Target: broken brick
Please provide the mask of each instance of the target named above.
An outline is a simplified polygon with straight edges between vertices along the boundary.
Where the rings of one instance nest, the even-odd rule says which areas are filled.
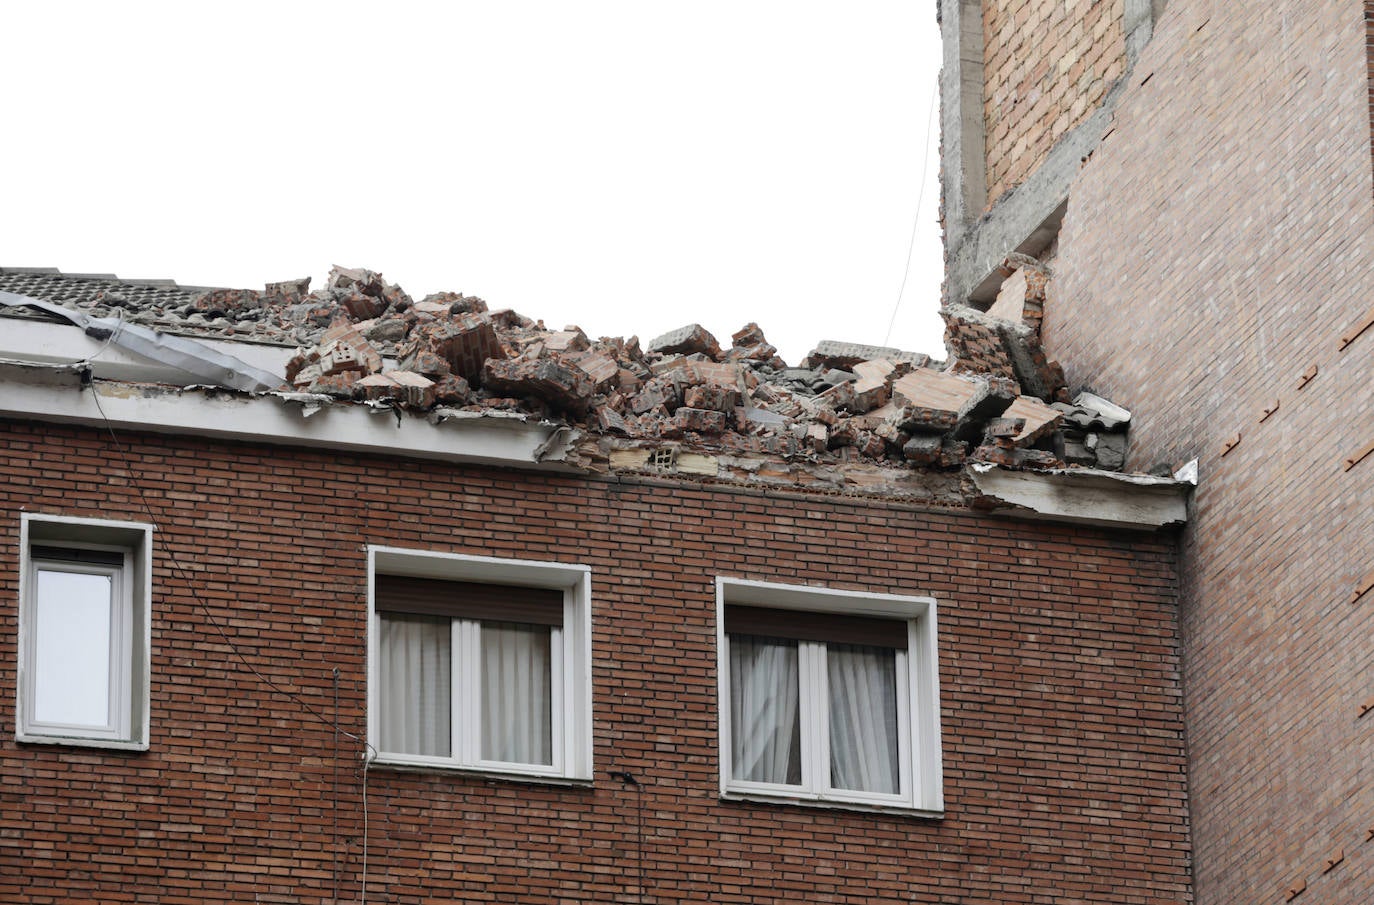
[[[426,348],[447,361],[452,371],[472,383],[484,376],[484,362],[506,359],[506,354],[489,319],[484,314],[463,314],[446,321],[430,323],[418,329],[419,339]]]
[[[1015,464],[1024,467],[1049,468],[1061,468],[1066,464],[1052,452],[1039,449],[1017,449],[1014,453]]]
[[[728,424],[726,415],[722,412],[681,406],[674,412],[671,424],[680,430],[708,434],[719,434],[726,430]]]
[[[1016,370],[996,321],[973,309],[958,305],[950,305],[941,309],[940,314],[946,325],[944,339],[952,357],[949,369],[954,372],[983,374],[1011,379],[1016,378]]]
[[[476,314],[488,312],[488,307],[485,301],[478,297],[465,295],[455,292],[440,292],[425,296],[421,303],[433,306],[443,306],[450,315],[469,313]]]
[[[1013,439],[1015,445],[1025,447],[1034,443],[1058,426],[1063,419],[1062,413],[1032,396],[1019,396],[1003,414],[1005,418],[1024,419],[1025,423],[1022,429]]]
[[[329,395],[338,398],[351,398],[354,394],[354,385],[359,377],[358,372],[342,372],[338,373],[322,375],[309,384],[309,392]]]
[[[828,448],[835,449],[854,445],[857,441],[860,430],[851,419],[845,419],[837,422],[829,431]]]
[[[1022,431],[1026,423],[1024,418],[1016,418],[998,417],[988,421],[985,434],[991,439],[1001,438],[1012,439]]]
[[[721,355],[721,349],[715,337],[698,324],[690,324],[654,338],[648,345],[648,351],[667,354],[680,353],[685,354],[702,353],[717,361]]]
[[[829,444],[828,429],[824,423],[814,423],[806,426],[803,438],[809,448],[814,452],[823,453],[827,451]]]
[[[892,385],[892,399],[897,405],[946,412],[955,420],[964,406],[984,391],[984,384],[977,380],[928,369],[916,369],[894,381]]]
[[[920,432],[943,433],[953,430],[957,422],[956,414],[949,410],[907,405],[895,408],[887,422],[902,431],[911,432]]]
[[[902,452],[906,460],[917,465],[927,465],[935,463],[939,459],[942,448],[942,440],[940,436],[931,434],[918,434],[911,437],[902,447]]]
[[[605,432],[614,432],[629,436],[631,432],[630,427],[624,418],[610,405],[600,405],[593,408],[593,416],[599,429]]]
[[[464,378],[452,374],[439,377],[434,381],[434,395],[436,403],[447,405],[463,405],[471,400],[471,387]]]
[[[992,443],[984,443],[973,450],[969,457],[972,461],[989,463],[1005,467],[1012,467],[1018,464],[1016,454],[1018,450]]]
[[[958,467],[963,465],[967,456],[967,448],[966,444],[955,440],[945,439],[942,444],[939,463],[943,467]]]
[[[331,269],[327,281],[327,288],[331,295],[347,293],[353,291],[367,295],[380,295],[384,285],[381,274],[361,268],[348,268],[336,266]]]
[[[580,329],[571,328],[566,330],[552,333],[545,337],[544,345],[547,350],[554,352],[576,352],[589,350],[591,346],[590,340]]]
[[[861,362],[879,359],[887,359],[894,362],[904,361],[912,363],[916,368],[922,368],[928,363],[929,357],[921,353],[912,353],[889,347],[882,347],[826,340],[820,342],[802,363],[802,367],[813,368],[824,366],[835,368],[848,369]]]
[[[620,373],[620,368],[614,359],[607,355],[595,352],[564,356],[578,368],[585,373],[592,382],[597,392],[604,392],[609,389]]]
[[[386,374],[396,384],[399,391],[401,400],[412,408],[428,409],[434,405],[435,401],[434,381],[422,375],[409,371],[395,370]]]
[[[259,293],[252,290],[222,289],[213,289],[199,294],[191,303],[190,308],[211,317],[224,316],[260,306],[261,300]]]
[[[378,373],[364,376],[355,381],[353,385],[355,396],[370,401],[378,401],[389,398],[396,398],[398,394],[398,385],[385,373]]]
[[[310,277],[298,278],[300,279],[266,283],[264,290],[264,296],[274,302],[291,304],[298,302],[309,293]]]
[[[337,374],[346,371],[355,371],[361,374],[378,373],[382,367],[382,359],[367,340],[350,326],[337,325],[325,333],[319,346],[317,363],[324,375]]]
[[[738,391],[733,388],[707,384],[688,387],[683,396],[683,404],[688,407],[730,413],[739,405],[740,399]]]
[[[854,444],[864,456],[874,459],[882,458],[886,453],[886,444],[884,440],[873,433],[868,431],[861,431]]]
[[[384,313],[388,306],[384,299],[367,295],[355,291],[335,300],[339,305],[345,309],[354,320],[359,321],[371,320],[377,318]]]
[[[451,370],[448,361],[433,352],[421,348],[413,344],[408,344],[401,350],[401,356],[398,363],[400,368],[422,374],[434,379],[440,379],[450,374]]]
[[[493,392],[522,396],[528,396],[543,400],[556,408],[581,415],[586,413],[594,388],[591,379],[579,369],[556,359],[519,360],[493,359],[486,361],[483,373],[484,386]]]

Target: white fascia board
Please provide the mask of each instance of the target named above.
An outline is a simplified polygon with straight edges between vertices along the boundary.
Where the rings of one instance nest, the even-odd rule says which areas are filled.
[[[193,375],[122,348],[116,344],[93,338],[74,325],[20,318],[0,319],[0,360],[29,362],[35,365],[67,366],[86,363],[96,377],[111,380],[185,385],[199,381]],[[197,343],[266,371],[282,375],[295,349],[272,344],[193,337]]]
[[[277,394],[249,396],[230,392],[98,381],[83,389],[75,372],[0,366],[0,417],[104,426],[106,417],[114,429],[141,430],[281,445],[311,447],[489,465],[566,471],[571,469],[560,461],[574,432],[565,426],[496,415],[477,415],[440,421],[349,403],[304,406]]]
[[[995,505],[995,514],[1016,518],[1045,520],[1138,530],[1154,530],[1187,522],[1187,496],[1194,485],[1185,481],[1147,475],[1127,474],[1090,469],[1064,469],[1044,471],[1013,470],[986,463],[974,463],[965,470],[979,494]]]

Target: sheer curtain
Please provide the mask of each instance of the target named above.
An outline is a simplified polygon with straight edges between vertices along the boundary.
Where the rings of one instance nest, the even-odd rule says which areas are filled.
[[[481,627],[481,756],[483,760],[532,764],[552,764],[551,646],[552,633],[549,626],[493,622],[482,622]]]
[[[381,750],[385,752],[448,757],[451,753],[451,623],[450,619],[411,615],[385,614],[380,617],[379,658],[380,691],[379,714],[381,722],[379,740]]]
[[[832,788],[895,794],[900,792],[895,651],[887,649],[853,645],[830,644],[827,648],[831,766]]]
[[[800,727],[798,696],[798,645],[794,642],[731,634],[729,641],[730,659],[730,692],[732,777],[736,780],[801,785]]]

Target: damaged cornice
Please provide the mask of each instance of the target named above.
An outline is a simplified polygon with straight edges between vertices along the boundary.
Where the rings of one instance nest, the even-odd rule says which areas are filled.
[[[1015,518],[1064,522],[1140,530],[1154,530],[1182,524],[1187,521],[1187,498],[1194,485],[1186,480],[1135,474],[1126,474],[1089,469],[1013,470],[986,463],[971,463],[964,469],[978,495],[973,499],[973,507]]]
[[[197,381],[244,391],[266,390],[281,386],[284,381],[281,376],[252,365],[235,356],[192,339],[159,332],[118,319],[90,317],[79,310],[13,293],[0,291],[0,306],[28,308],[38,310],[82,329],[87,336],[118,347],[134,355],[190,376]]]
[[[431,418],[398,417],[390,407],[335,403],[330,397],[300,393],[245,394],[214,389],[98,381],[82,388],[81,374],[70,367],[43,369],[0,364],[0,379],[6,390],[0,397],[0,416],[104,427],[106,423],[117,429],[196,435],[230,440],[333,449],[480,464],[567,471],[573,468],[565,460],[578,436],[566,426],[511,413],[453,417],[438,412]]]

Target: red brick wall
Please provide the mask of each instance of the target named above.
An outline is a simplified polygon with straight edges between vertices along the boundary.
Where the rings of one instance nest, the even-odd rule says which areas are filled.
[[[989,207],[1010,189],[1020,184],[1042,163],[1054,144],[1096,109],[1125,69],[1126,57],[1122,0],[983,0],[984,65],[984,106]]]
[[[1374,564],[1374,458],[1347,472],[1345,458],[1374,438],[1374,331],[1340,352],[1340,337],[1370,309],[1374,270],[1367,37],[1363,6],[1355,2],[1234,4],[1171,0],[1119,106],[1114,129],[1088,161],[1072,189],[1044,325],[1048,350],[1066,365],[1071,386],[1087,383],[1134,411],[1132,465],[1200,459],[1201,481],[1184,547],[1183,629],[1197,897],[1205,905],[1280,901],[1300,878],[1309,885],[1302,904],[1374,902],[1374,844],[1364,841],[1374,818],[1374,789],[1366,773],[1374,758],[1374,717],[1359,720],[1358,704],[1374,693],[1374,598],[1351,606],[1351,591]],[[1324,874],[1325,858],[1341,848],[1346,861]],[[1320,374],[1302,391],[1299,378],[1315,363]]]
[[[235,645],[256,667],[327,715],[333,711],[331,669],[340,669],[340,723],[364,733],[365,544],[586,563],[592,566],[596,782],[586,789],[374,767],[368,776],[369,902],[635,902],[634,795],[606,772],[629,769],[644,781],[645,902],[1181,903],[1190,901],[1172,542],[1167,538],[1008,522],[962,512],[664,482],[593,480],[133,434],[124,436],[140,466],[156,517],[151,751],[133,755],[15,743],[12,705],[0,706],[0,900],[30,902],[327,902],[333,885],[336,814],[342,842],[340,900],[358,901],[363,849],[358,745],[336,740],[289,699],[269,693],[237,664],[170,565],[176,556]],[[938,597],[947,815],[943,820],[719,800],[715,701],[714,578],[717,574],[879,592],[928,593]],[[13,701],[17,536],[20,511],[135,520],[147,519],[108,438],[94,430],[0,421],[0,508],[9,524],[0,552],[0,701]]]

